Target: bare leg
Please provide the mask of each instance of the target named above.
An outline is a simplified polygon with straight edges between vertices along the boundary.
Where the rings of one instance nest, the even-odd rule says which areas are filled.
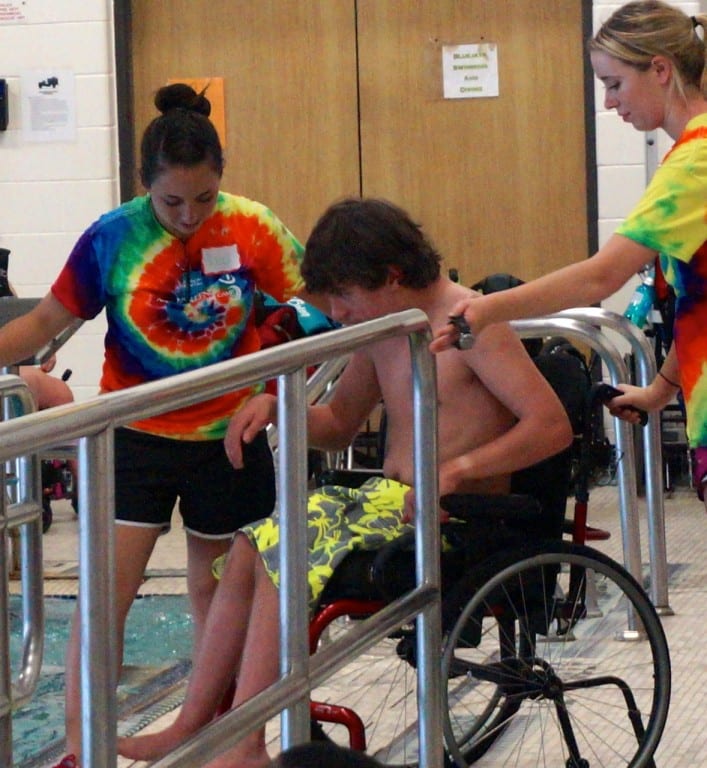
[[[142,579],[149,558],[159,534],[159,529],[124,525],[116,525],[116,611],[117,649],[119,664],[122,660],[124,628],[126,618]],[[74,615],[71,634],[67,648],[65,666],[65,707],[66,753],[79,756],[81,751],[80,655],[80,641],[79,614],[78,609]]]
[[[238,670],[239,682],[234,705],[269,685],[277,677],[279,620],[277,591],[265,572],[260,558],[244,536],[237,535],[228,557],[224,572],[214,595],[194,663],[183,705],[175,721],[161,732],[119,740],[118,747],[119,754],[138,760],[154,760],[164,755],[210,722],[226,690]]]
[[[233,704],[235,708],[266,688],[277,680],[279,672],[279,599],[278,592],[266,572],[258,556],[255,571],[255,588],[252,611],[241,662],[239,668],[238,683]],[[265,727],[251,733],[232,748],[208,764],[206,768],[264,768],[271,763],[265,744]]]
[[[207,539],[187,533],[187,581],[192,617],[194,625],[194,641],[192,653],[192,658],[196,659],[199,645],[203,632],[210,605],[217,587],[218,583],[212,572],[213,563],[216,558],[226,553],[230,549],[232,542],[232,536],[221,539]]]
[[[20,366],[19,375],[23,378],[35,400],[38,410],[69,403],[73,401],[73,393],[67,384],[59,378],[49,375],[37,367],[29,366]]]

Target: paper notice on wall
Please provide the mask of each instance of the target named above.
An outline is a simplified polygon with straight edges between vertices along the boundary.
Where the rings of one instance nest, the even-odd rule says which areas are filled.
[[[21,73],[22,136],[26,141],[41,142],[57,142],[74,141],[76,137],[76,109],[74,72],[62,69],[46,69],[42,70],[29,70]]]
[[[0,0],[0,24],[12,24],[27,21],[27,6],[28,0]]]
[[[481,44],[448,45],[442,46],[443,94],[445,99],[453,99],[495,97],[499,96],[499,86],[497,48],[496,43],[479,43]]]

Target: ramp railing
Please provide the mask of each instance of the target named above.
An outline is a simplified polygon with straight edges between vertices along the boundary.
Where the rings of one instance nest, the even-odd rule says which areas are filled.
[[[84,619],[81,625],[82,765],[86,768],[108,768],[116,765],[116,643],[114,635],[113,428],[152,415],[192,404],[277,375],[279,404],[278,495],[282,511],[283,539],[288,544],[281,548],[283,586],[280,593],[282,626],[281,680],[159,762],[159,766],[194,766],[213,757],[283,709],[283,747],[308,739],[308,690],[345,663],[352,653],[370,646],[399,624],[418,616],[418,683],[420,765],[435,768],[442,765],[441,685],[438,660],[441,643],[439,613],[439,527],[434,516],[422,514],[422,509],[436,509],[436,410],[427,406],[436,400],[435,362],[427,349],[430,337],[426,314],[411,310],[263,351],[242,358],[115,393],[29,415],[0,424],[0,462],[43,452],[59,442],[78,440],[79,488],[79,608]],[[409,337],[412,364],[417,558],[417,588],[310,660],[306,646],[307,608],[305,590],[296,588],[306,580],[305,523],[306,499],[305,368],[351,352],[374,341],[402,335]],[[7,711],[0,719],[0,764],[11,765],[11,717]],[[7,688],[7,677],[0,668],[0,698]]]
[[[439,617],[439,529],[433,516],[420,513],[424,509],[436,508],[436,410],[425,406],[436,401],[435,362],[427,350],[430,334],[425,314],[416,309],[299,341],[160,381],[0,423],[0,461],[31,462],[58,443],[78,440],[79,484],[79,555],[80,611],[88,619],[81,624],[81,666],[83,761],[85,768],[116,766],[116,663],[116,645],[114,635],[113,428],[154,414],[186,406],[277,375],[279,427],[273,438],[278,444],[278,498],[283,511],[281,561],[280,616],[282,625],[281,680],[231,714],[224,716],[154,766],[184,768],[207,761],[282,710],[282,747],[307,740],[309,733],[308,691],[401,623],[418,616],[418,683],[420,766],[434,768],[442,765],[442,703],[438,661],[441,644]],[[310,658],[307,647],[307,611],[305,591],[297,588],[306,578],[305,536],[306,484],[306,402],[325,395],[328,383],[341,369],[345,355],[372,342],[399,335],[409,336],[412,364],[417,556],[417,588]],[[587,343],[603,358],[614,384],[629,379],[620,351],[597,325],[615,323],[588,310],[579,318],[557,316],[513,323],[522,336],[561,335]],[[625,565],[635,577],[642,573],[633,443],[629,424],[616,419],[619,506]],[[42,588],[40,523],[38,518],[28,528],[21,554],[29,585],[27,613],[34,625],[24,652],[30,664],[16,687],[20,696],[30,691],[41,660]],[[12,765],[11,716],[12,689],[7,657],[0,659],[0,764]],[[25,490],[12,516],[21,523],[35,520],[36,474],[28,470]],[[658,581],[667,573],[659,539],[651,546],[652,588],[667,596],[667,587]],[[659,538],[663,496],[653,488],[654,520],[652,537]],[[7,568],[0,554],[1,573],[0,607],[7,608]],[[650,364],[638,339],[640,376],[651,378]],[[4,544],[9,524],[6,504],[0,508],[0,541]],[[324,362],[321,375],[306,387],[306,368]],[[7,609],[0,616],[1,639],[7,638]]]

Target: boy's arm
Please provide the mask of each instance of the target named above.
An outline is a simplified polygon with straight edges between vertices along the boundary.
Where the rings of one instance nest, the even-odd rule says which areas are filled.
[[[462,352],[455,351],[447,354],[461,354],[487,389],[516,416],[517,422],[508,431],[491,441],[442,464],[440,468],[440,494],[463,491],[465,482],[510,473],[531,465],[559,452],[572,442],[572,429],[563,406],[548,383],[528,356],[516,335],[507,324],[497,324],[488,328],[472,349]]]
[[[374,366],[370,358],[366,353],[359,351],[353,355],[336,384],[332,398],[326,404],[310,406],[307,419],[308,427],[308,441],[311,446],[323,450],[342,450],[350,445],[360,430],[362,425],[381,398],[381,394]]]
[[[338,380],[331,400],[326,404],[310,406],[307,411],[308,444],[323,450],[341,450],[350,445],[365,419],[380,399],[380,391],[372,362],[363,352],[357,352],[352,357]],[[249,443],[270,423],[277,423],[277,398],[272,395],[264,394],[251,398],[231,419],[224,441],[226,453],[234,468],[242,467],[242,442]]]

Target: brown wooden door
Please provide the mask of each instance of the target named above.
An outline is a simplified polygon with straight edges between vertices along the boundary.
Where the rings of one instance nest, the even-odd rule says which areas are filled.
[[[170,78],[224,77],[225,83],[226,139],[226,164],[223,189],[259,200],[269,206],[299,238],[305,239],[320,212],[336,197],[360,193],[356,77],[355,19],[352,0],[143,0],[132,0],[132,47],[134,125],[136,148],[145,126],[156,114],[153,104],[154,92]]]
[[[526,280],[588,255],[586,210],[582,3],[565,0],[438,0],[429,3],[418,0],[358,0],[363,194],[385,196],[409,208],[427,227],[448,265],[458,267],[463,282],[470,284],[491,272],[510,272]],[[484,42],[498,44],[499,94],[498,98],[442,99],[441,46]]]
[[[258,199],[270,206],[300,238],[305,239],[318,214],[333,200],[347,194],[381,195],[401,204],[424,224],[450,267],[456,267],[467,285],[492,272],[510,272],[526,280],[588,255],[582,3],[578,0],[301,0],[131,0],[134,131],[137,138],[153,115],[152,95],[168,78],[224,76],[228,156],[223,188]],[[444,100],[441,96],[441,45],[485,42],[498,45],[500,95],[496,98]]]

